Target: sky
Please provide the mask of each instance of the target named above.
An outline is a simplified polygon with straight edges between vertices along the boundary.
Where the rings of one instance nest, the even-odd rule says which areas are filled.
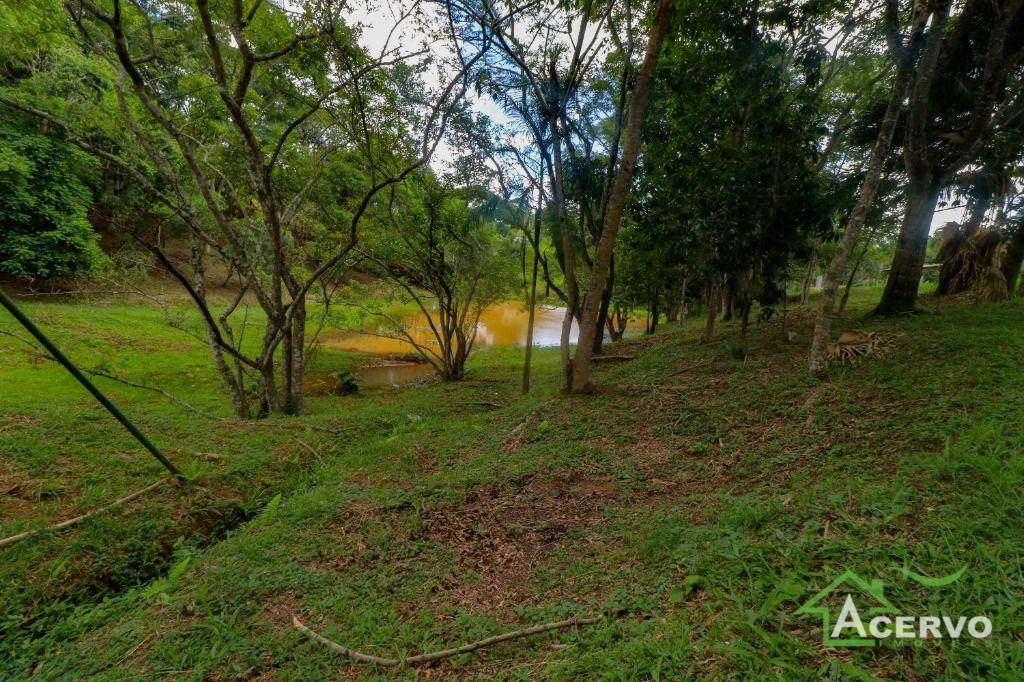
[[[417,0],[399,0],[395,2],[371,3],[353,6],[352,20],[362,26],[361,44],[374,55],[386,48],[392,49],[397,46],[406,51],[423,42],[423,38],[410,21],[405,21],[399,31],[391,31],[404,9]],[[470,92],[468,96],[474,110],[484,114],[500,126],[512,123],[509,116],[488,96],[478,96]],[[960,205],[937,209],[932,219],[931,232],[935,232],[948,221],[963,222],[966,207]],[[435,153],[430,165],[436,170],[441,171],[449,167],[458,152],[446,141],[442,141]],[[427,83],[435,87],[439,84],[438,73],[433,70],[427,73]],[[436,12],[436,5],[423,1],[422,6],[426,12]]]
[[[942,208],[937,209],[933,217],[931,228],[931,232],[934,233],[944,224],[950,221],[963,222],[966,210],[965,206],[959,205],[954,207]]]
[[[409,20],[404,21],[396,31],[391,32],[401,15],[415,0],[397,0],[392,2],[357,4],[352,5],[353,12],[349,15],[351,22],[361,25],[362,29],[360,44],[372,54],[380,54],[382,50],[398,47],[404,52],[415,50],[417,46],[423,43],[424,37]],[[471,92],[466,94],[475,111],[485,114],[493,121],[502,125],[510,123],[510,119],[500,107],[488,96],[478,96]],[[431,165],[437,172],[449,168],[458,153],[447,140],[442,140],[431,160]],[[440,87],[440,81],[437,70],[429,69],[424,79],[430,87]],[[425,11],[436,16],[437,6],[430,2],[419,2]]]

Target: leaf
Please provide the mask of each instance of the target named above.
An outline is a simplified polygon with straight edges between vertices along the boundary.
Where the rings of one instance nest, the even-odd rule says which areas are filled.
[[[805,586],[790,581],[784,581],[777,587],[780,594],[787,598],[796,598],[802,595],[807,591]]]
[[[168,578],[172,584],[176,583],[191,561],[191,556],[187,556],[181,561],[174,565],[168,573]]]
[[[274,515],[281,501],[281,494],[279,493],[274,496],[260,512],[258,518],[262,519]]]
[[[697,575],[690,575],[684,578],[682,586],[675,586],[670,589],[669,594],[669,601],[672,603],[678,603],[684,600],[703,580],[703,576]]]

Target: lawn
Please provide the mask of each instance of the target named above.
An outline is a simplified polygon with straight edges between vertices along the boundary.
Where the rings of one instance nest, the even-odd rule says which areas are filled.
[[[0,550],[0,677],[72,678],[303,679],[424,674],[509,678],[1013,678],[1024,668],[1024,453],[1024,304],[926,303],[931,313],[891,320],[862,320],[880,292],[866,289],[852,299],[849,327],[888,332],[893,341],[881,352],[815,381],[804,372],[812,312],[790,309],[788,343],[778,317],[752,328],[749,359],[731,360],[725,349],[737,326],[723,323],[713,344],[698,345],[700,319],[667,326],[658,335],[622,345],[631,362],[601,364],[595,396],[563,396],[557,391],[557,348],[536,352],[535,390],[519,396],[520,349],[493,349],[475,356],[467,381],[347,396],[313,395],[304,416],[259,424],[231,422],[204,349],[141,303],[33,303],[25,308],[75,360],[168,390],[215,418],[199,417],[160,395],[99,379],[100,385],[197,483],[187,491],[169,485],[110,514]],[[158,479],[162,470],[69,377],[13,339],[0,337],[0,534],[7,535],[85,511]],[[886,641],[873,648],[825,648],[820,620],[793,612],[844,570],[884,582],[886,596],[904,612],[991,617],[993,634],[984,640]],[[572,615],[603,615],[599,623],[517,640],[414,670],[390,670],[352,661],[304,637],[292,624],[293,616],[342,645],[386,657],[425,652]],[[942,577],[967,566],[962,578],[943,587],[924,587],[901,570]],[[344,352],[318,354],[314,372],[326,373],[355,361]]]

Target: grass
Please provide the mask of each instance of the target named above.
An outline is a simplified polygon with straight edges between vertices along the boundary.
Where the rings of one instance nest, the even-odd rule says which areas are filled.
[[[440,663],[431,673],[515,679],[732,677],[925,679],[974,677],[1011,678],[1024,667],[1022,492],[1024,488],[1024,372],[1020,371],[1024,306],[929,303],[933,313],[894,320],[853,321],[856,328],[891,330],[897,338],[887,353],[835,370],[824,383],[807,377],[802,369],[810,332],[810,311],[790,311],[795,341],[783,344],[779,320],[753,327],[748,361],[732,361],[723,348],[736,326],[723,324],[713,345],[697,345],[699,320],[668,326],[659,335],[629,344],[633,362],[601,366],[595,396],[561,396],[557,390],[557,349],[535,353],[537,386],[526,398],[517,393],[521,350],[496,348],[475,357],[467,382],[344,397],[312,396],[304,416],[272,426],[201,420],[158,395],[107,382],[102,387],[202,485],[184,497],[170,487],[108,515],[0,550],[0,676],[129,678],[183,676],[190,679],[384,677],[386,671],[350,662],[305,639],[290,626],[292,616],[347,646],[386,656],[428,651],[571,614],[609,613],[599,625],[514,642]],[[0,338],[0,450],[2,534],[13,533],[96,506],[161,476],[157,466],[59,370]],[[29,305],[28,310],[84,366],[107,362],[122,376],[158,385],[208,411],[227,414],[205,352],[141,305]],[[844,569],[884,581],[887,597],[908,614],[990,615],[995,631],[986,640],[887,641],[872,649],[823,648],[820,622],[793,612]],[[927,588],[901,577],[901,566],[935,577],[969,566],[964,578],[945,588]],[[318,355],[315,373],[341,367],[353,358],[334,352]],[[865,289],[851,301],[853,318],[869,310],[879,291]],[[338,437],[306,428],[313,423],[344,430]]]

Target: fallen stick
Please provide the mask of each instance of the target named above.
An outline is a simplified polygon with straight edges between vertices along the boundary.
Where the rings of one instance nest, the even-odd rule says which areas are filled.
[[[288,429],[308,429],[329,433],[333,435],[344,436],[350,435],[351,431],[346,431],[309,423],[290,423],[255,419],[242,422],[247,425],[262,427]]]
[[[574,617],[566,620],[542,624],[494,636],[454,648],[399,659],[379,657],[349,649],[329,639],[310,629],[293,616],[294,627],[313,640],[336,652],[360,662],[371,663],[387,667],[406,666],[415,666],[440,660],[461,654],[470,652],[511,640],[562,628],[593,624],[601,620],[602,616],[583,618]]]
[[[203,418],[214,420],[221,419],[218,417],[210,414],[199,409],[187,402],[175,396],[169,392],[157,386],[150,385],[139,383],[113,375],[105,371],[93,369],[82,370],[92,376],[98,376],[124,384],[133,387],[157,393],[178,405]]]
[[[178,405],[201,417],[215,420],[220,418],[203,411],[165,390],[160,387],[136,382],[117,376],[104,370],[96,369],[82,369],[88,375],[102,377],[132,387],[157,393],[163,396]],[[31,347],[37,357],[53,362],[59,362],[55,357],[29,339],[19,335],[6,329],[0,328],[0,334],[12,337]]]
[[[296,438],[297,442],[306,448],[310,452],[311,452],[316,459],[319,464],[322,465],[324,464],[323,460],[319,452],[310,445],[301,439]]]
[[[624,355],[595,355],[591,358],[593,362],[614,362],[618,361],[622,362],[634,360],[636,356]]]
[[[126,503],[166,483],[169,479],[165,477],[150,485],[114,501],[107,505],[70,519],[65,520],[47,528],[30,530],[0,539],[0,547],[12,544],[45,531],[50,532],[62,529],[103,513],[113,508]]]

